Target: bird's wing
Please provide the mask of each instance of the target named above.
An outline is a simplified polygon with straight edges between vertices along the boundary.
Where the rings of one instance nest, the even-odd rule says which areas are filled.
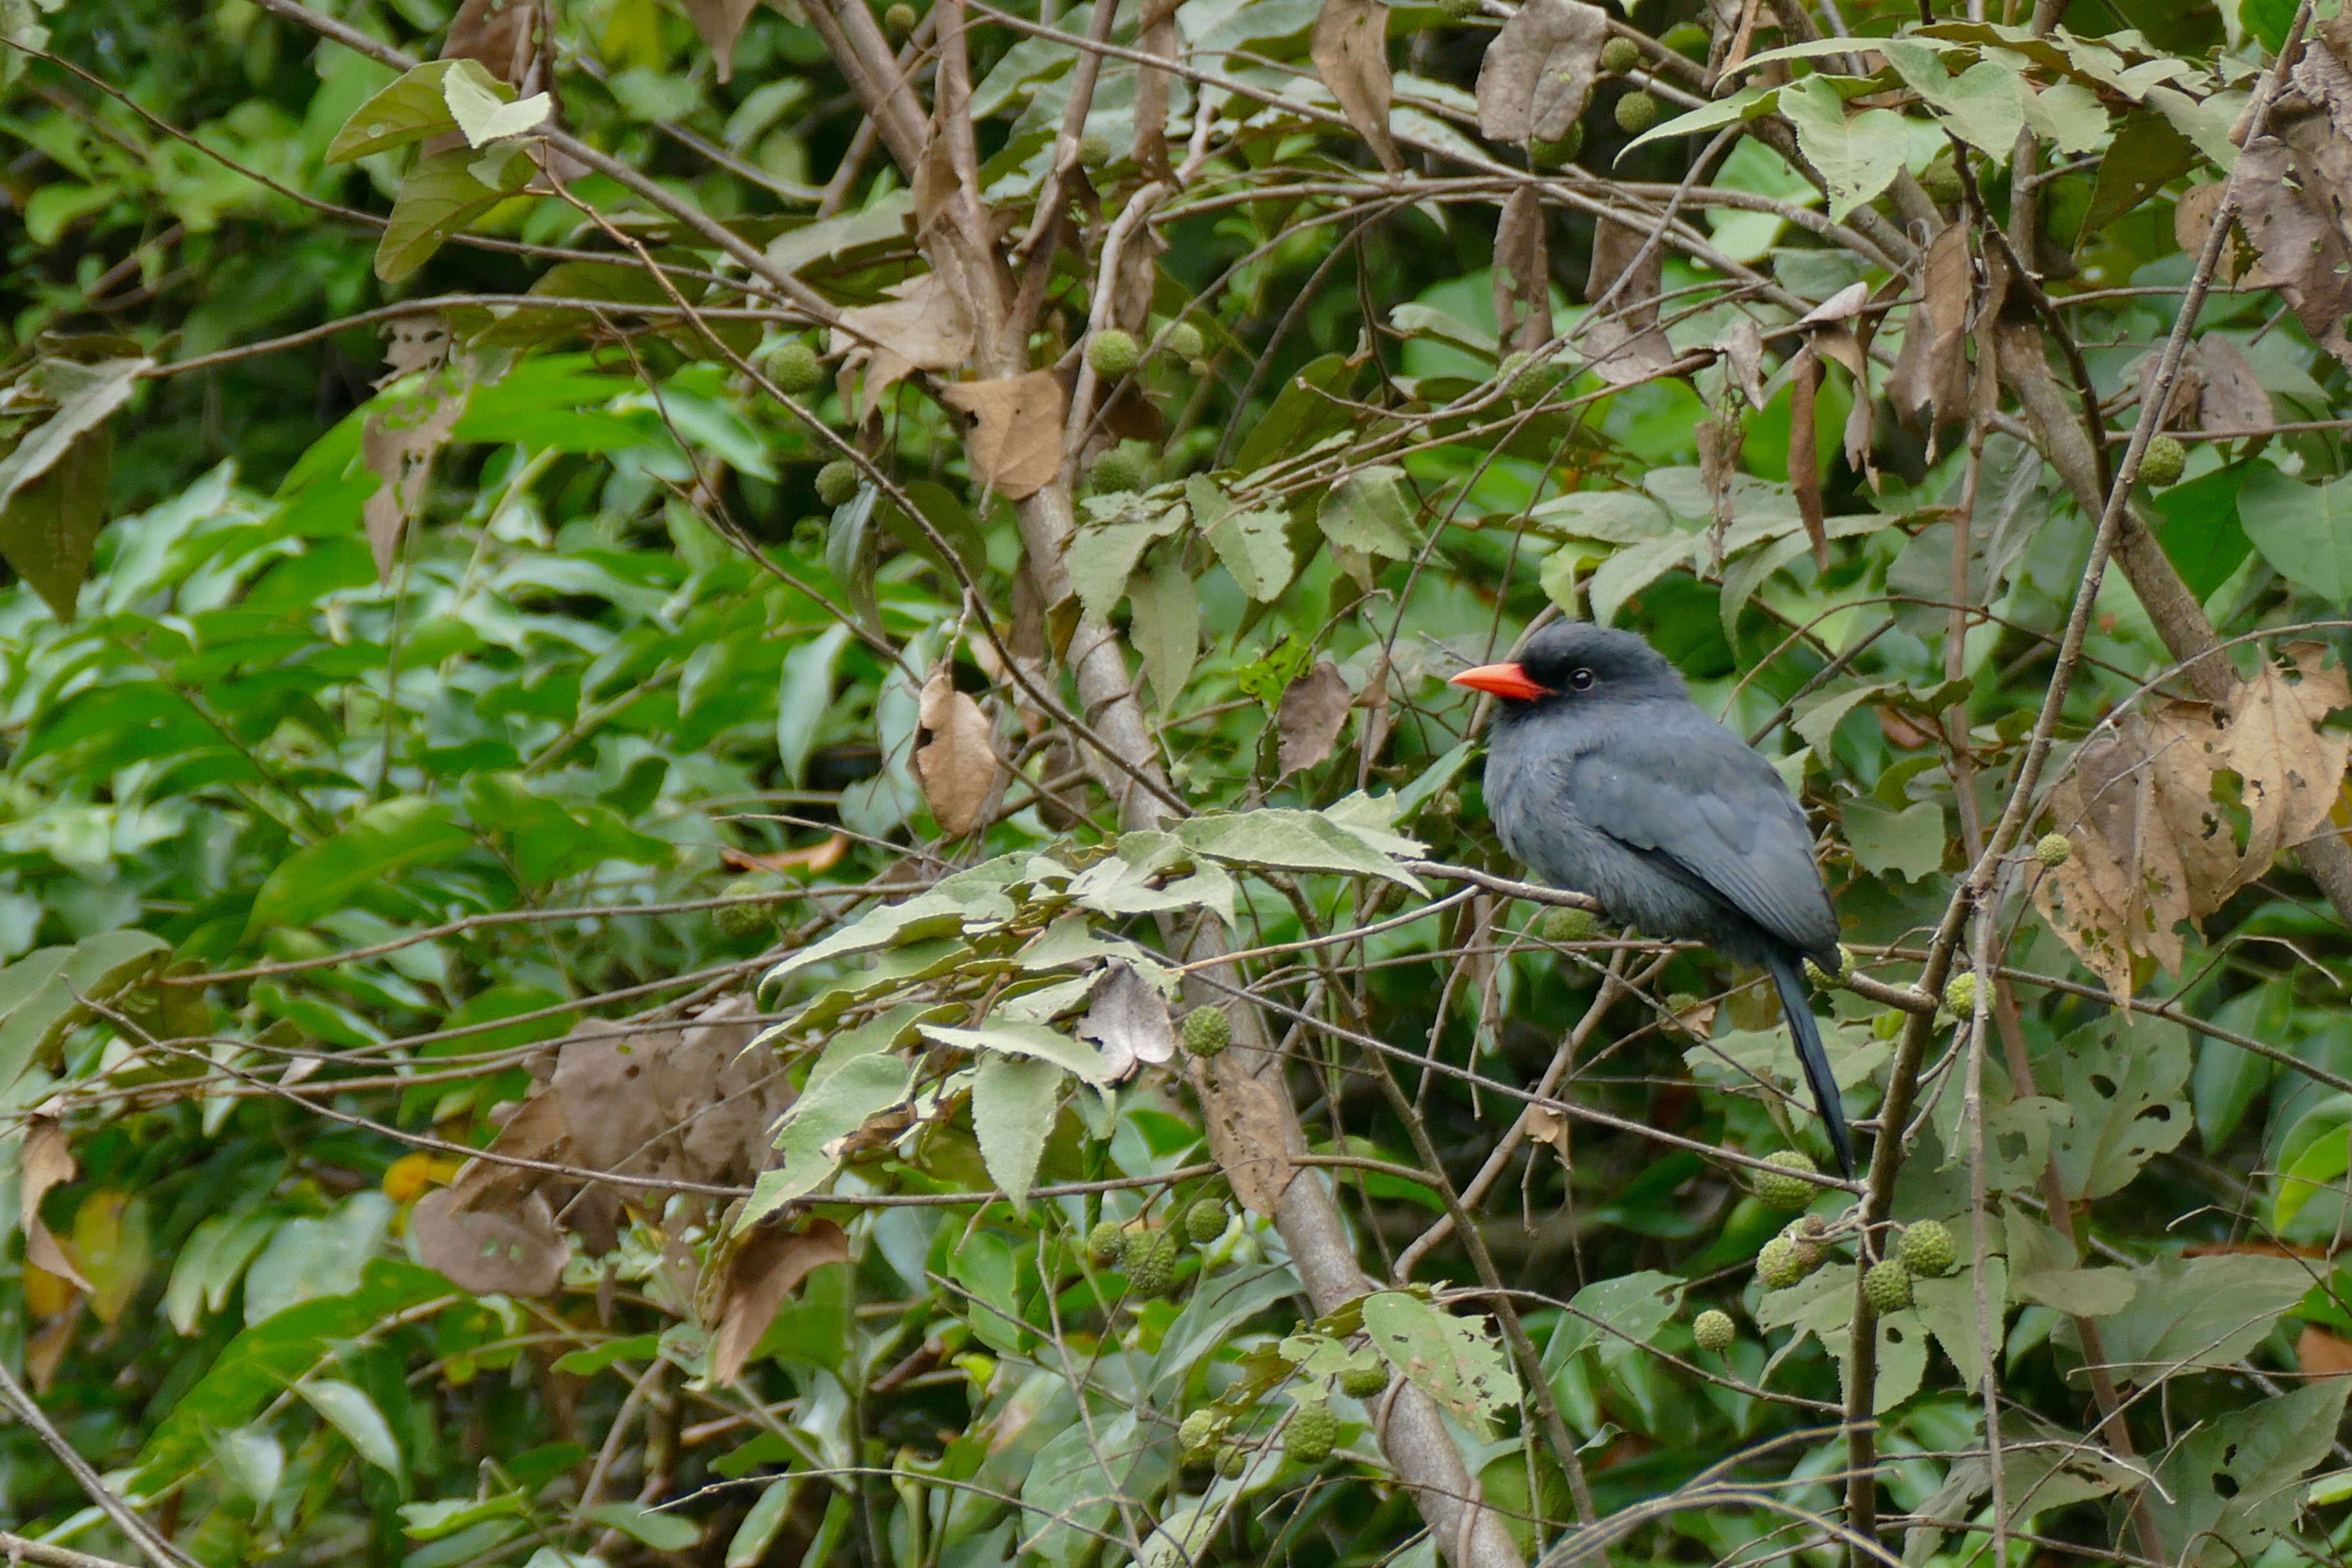
[[[1800,809],[1769,762],[1696,710],[1658,722],[1626,725],[1603,744],[1580,752],[1569,762],[1563,780],[1571,807],[1588,825],[1707,889],[1771,935],[1809,956],[1834,950],[1839,927],[1812,858],[1812,841]]]

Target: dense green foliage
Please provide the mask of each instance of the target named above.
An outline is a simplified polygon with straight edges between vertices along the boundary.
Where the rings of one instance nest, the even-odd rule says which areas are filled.
[[[1076,68],[1094,6],[626,0],[0,4],[7,298],[0,380],[0,1363],[57,1426],[0,1420],[0,1530],[132,1562],[126,1506],[196,1562],[1079,1568],[1194,1562],[1509,1568],[1562,1546],[1578,1561],[2017,1561],[2021,1552],[2275,1568],[2346,1545],[2352,1323],[2352,1034],[2342,617],[2352,591],[2352,231],[2322,196],[2352,163],[2352,26],[2273,0],[2084,0],[1987,21],[1984,5],[1205,0],[1117,16],[1099,73]],[[1562,612],[1641,629],[1801,795],[1853,959],[1817,1003],[1873,1170],[1839,1186],[1768,985],[1517,884],[1479,796],[1475,703],[1444,679]]]

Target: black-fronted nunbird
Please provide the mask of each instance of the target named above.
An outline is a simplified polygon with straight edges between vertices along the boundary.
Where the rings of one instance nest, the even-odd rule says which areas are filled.
[[[1676,669],[1638,635],[1584,623],[1561,621],[1531,637],[1517,661],[1475,667],[1453,680],[1496,697],[1484,792],[1502,845],[1548,883],[1592,895],[1612,916],[1654,938],[1696,939],[1729,957],[1764,965],[1776,984],[1804,1073],[1844,1175],[1855,1174],[1851,1138],[1801,977],[1803,959],[1839,973],[1838,921],[1812,856],[1812,840],[1801,809],[1772,764],[1695,704]]]

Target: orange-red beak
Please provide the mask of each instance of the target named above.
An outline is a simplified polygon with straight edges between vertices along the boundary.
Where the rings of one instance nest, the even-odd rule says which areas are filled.
[[[1551,690],[1530,679],[1523,667],[1515,661],[1472,668],[1450,679],[1453,683],[1512,700],[1533,700],[1554,694]]]

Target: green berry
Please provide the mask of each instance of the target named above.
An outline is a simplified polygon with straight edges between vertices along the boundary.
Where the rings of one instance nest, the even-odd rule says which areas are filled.
[[[1516,402],[1528,405],[1539,403],[1558,387],[1561,379],[1561,368],[1546,358],[1515,354],[1513,358],[1520,362],[1507,382],[1508,394]]]
[[[1132,1276],[1146,1261],[1158,1238],[1156,1233],[1149,1229],[1139,1227],[1123,1231],[1121,1235],[1121,1268]]]
[[[1285,1455],[1302,1465],[1318,1465],[1328,1459],[1340,1436],[1340,1422],[1325,1403],[1318,1401],[1299,1403],[1285,1430]]]
[[[1948,207],[1958,206],[1964,198],[1964,188],[1958,168],[1948,159],[1940,158],[1929,163],[1917,176],[1917,181],[1923,191],[1939,205]]]
[[[805,342],[793,339],[782,345],[770,358],[768,367],[769,378],[780,391],[790,396],[801,396],[822,388],[826,379],[823,363],[814,348]]]
[[[1636,91],[1622,97],[1615,105],[1615,118],[1619,128],[1629,134],[1638,136],[1656,123],[1660,112],[1657,100],[1647,93]]]
[[[1144,1298],[1166,1295],[1174,1287],[1176,1268],[1180,1258],[1179,1247],[1173,1236],[1163,1232],[1153,1237],[1150,1233],[1139,1233],[1151,1237],[1139,1260],[1134,1257],[1134,1249],[1130,1247],[1127,1271],[1131,1293]]]
[[[1871,1267],[1863,1278],[1863,1290],[1865,1298],[1878,1312],[1889,1313],[1910,1307],[1913,1298],[1911,1273],[1899,1258],[1889,1258]]]
[[[1197,1454],[1213,1448],[1225,1426],[1225,1418],[1216,1412],[1203,1409],[1189,1413],[1179,1426],[1178,1436],[1180,1447],[1186,1455]]]
[[[1087,1249],[1092,1261],[1100,1267],[1108,1267],[1120,1260],[1124,1252],[1124,1232],[1116,1222],[1105,1218],[1096,1225],[1088,1235]]]
[[[1601,70],[1613,75],[1623,75],[1634,69],[1642,60],[1642,50],[1633,40],[1622,37],[1612,37],[1604,45],[1600,57]]]
[[[1483,11],[1483,0],[1438,0],[1439,8],[1450,18],[1460,22],[1479,14]]]
[[[1801,1281],[1809,1271],[1800,1258],[1797,1243],[1787,1236],[1777,1236],[1765,1243],[1758,1256],[1756,1268],[1758,1280],[1768,1290],[1789,1289]]]
[[[1923,1278],[1938,1278],[1950,1271],[1956,1261],[1956,1250],[1950,1233],[1945,1225],[1937,1220],[1922,1220],[1911,1224],[1904,1230],[1895,1255],[1913,1276]]]
[[[1752,1187],[1757,1196],[1766,1206],[1786,1212],[1801,1212],[1818,1197],[1820,1187],[1795,1175],[1759,1172],[1752,1173]],[[1815,1173],[1817,1165],[1801,1151],[1785,1150],[1765,1156],[1765,1163],[1790,1172]]]
[[[1187,362],[1197,361],[1203,357],[1206,348],[1204,334],[1197,324],[1186,321],[1177,322],[1169,328],[1164,340],[1165,345],[1170,353]]]
[[[1533,137],[1527,144],[1531,163],[1537,168],[1559,168],[1572,163],[1581,152],[1585,134],[1581,121],[1572,121],[1563,136],[1555,141]]]
[[[1671,992],[1664,1000],[1664,1005],[1668,1013],[1677,1017],[1700,1005],[1700,999],[1696,994],[1685,991]]]
[[[1598,920],[1591,910],[1557,905],[1546,911],[1539,927],[1539,933],[1544,941],[1560,943],[1590,941],[1598,931]]]
[[[1963,971],[1948,976],[1942,995],[1942,1005],[1956,1017],[1973,1016],[1978,993],[1977,977],[1973,972]]]
[[[1214,1467],[1220,1476],[1230,1479],[1241,1476],[1247,1468],[1249,1453],[1237,1444],[1227,1442],[1220,1445],[1215,1451]]]
[[[1135,369],[1140,359],[1140,347],[1133,334],[1119,329],[1107,328],[1094,333],[1089,340],[1087,353],[1087,363],[1098,376],[1108,380],[1122,379]]]
[[[746,900],[720,906],[715,912],[715,923],[721,935],[731,940],[739,940],[759,934],[769,928],[771,921],[770,905],[765,901],[748,901],[766,891],[755,879],[746,878],[730,882],[722,891],[723,897]]]
[[[1727,1351],[1737,1338],[1736,1326],[1728,1314],[1719,1310],[1707,1310],[1697,1315],[1693,1323],[1694,1340],[1700,1349],[1717,1353]]]
[[[1181,1027],[1183,1042],[1187,1050],[1198,1058],[1212,1058],[1223,1053],[1231,1043],[1231,1022],[1222,1009],[1213,1005],[1203,1005],[1193,1010],[1185,1016]]]
[[[1148,478],[1145,462],[1141,456],[1123,447],[1114,447],[1105,450],[1095,461],[1089,476],[1094,489],[1102,495],[1142,489]]]
[[[1099,132],[1088,132],[1080,139],[1078,159],[1082,166],[1090,170],[1097,170],[1107,166],[1114,160],[1114,150],[1108,137]]]
[[[845,504],[855,497],[863,481],[859,467],[850,459],[844,458],[829,462],[821,468],[816,478],[816,490],[821,502],[829,508],[837,508]]]
[[[1383,1362],[1368,1366],[1351,1366],[1342,1371],[1338,1379],[1339,1392],[1360,1400],[1373,1398],[1384,1391],[1391,1379],[1390,1370]]]
[[[919,20],[919,15],[912,5],[901,3],[890,5],[884,13],[883,25],[886,33],[895,40],[904,39],[913,33]]]
[[[2064,834],[2053,832],[2040,838],[2034,846],[2034,858],[2044,867],[2053,868],[2063,866],[2072,858],[2073,850],[2071,841]]]
[[[1214,1199],[1202,1199],[1192,1204],[1184,1214],[1184,1231],[1195,1243],[1205,1245],[1214,1241],[1223,1235],[1227,1226],[1229,1216],[1225,1205]]]
[[[2183,444],[2170,436],[2159,434],[2153,437],[2143,453],[2138,476],[2140,481],[2156,489],[2168,487],[2179,480],[2189,455]]]

